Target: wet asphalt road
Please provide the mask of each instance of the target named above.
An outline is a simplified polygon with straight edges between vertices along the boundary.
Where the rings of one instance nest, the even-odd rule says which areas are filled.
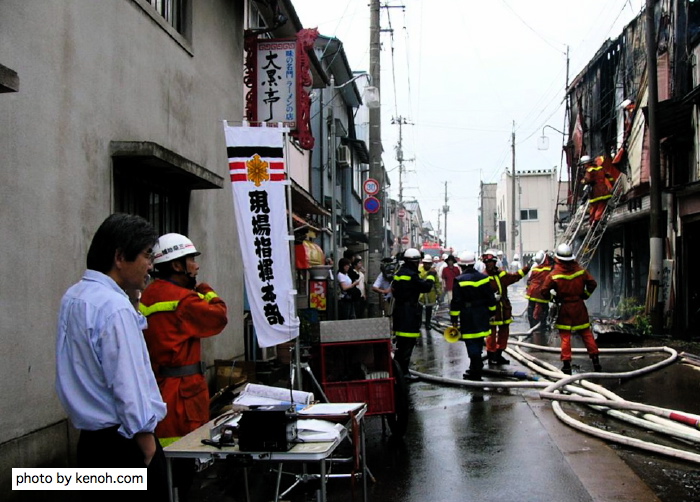
[[[637,501],[683,502],[700,500],[700,477],[698,465],[606,442],[568,427],[553,415],[551,402],[539,398],[538,389],[517,388],[503,389],[457,386],[423,380],[409,385],[410,405],[408,431],[402,440],[390,436],[380,417],[366,417],[367,462],[375,481],[369,483],[369,500],[385,502],[466,501]],[[639,402],[700,414],[700,375],[696,368],[676,363],[646,376],[623,381],[618,379],[599,382],[625,398]],[[459,380],[469,363],[463,343],[447,344],[436,329],[423,336],[413,355],[413,369],[422,373]],[[199,474],[189,497],[189,501],[245,501],[240,467],[221,462]],[[582,406],[564,403],[563,408],[572,416],[599,427],[642,438],[647,434]],[[605,371],[626,371],[661,359],[661,355],[611,355],[600,357]],[[256,467],[251,470],[251,501],[273,501],[272,489],[274,479],[267,469]],[[354,485],[347,479],[331,479],[328,486],[328,500],[338,502],[361,500],[360,482]],[[284,500],[295,501],[315,500],[315,485],[311,482],[302,489],[293,490]],[[526,302],[522,297],[522,288],[510,288],[515,314],[525,311]],[[585,355],[575,356],[574,370],[588,371],[590,362]],[[526,318],[516,318],[510,333],[525,332]],[[559,346],[556,334],[534,340],[541,344]],[[559,366],[558,355],[538,352],[537,356]],[[508,369],[529,371],[513,360]],[[613,341],[598,340],[601,347],[616,345]],[[665,444],[674,445],[673,440],[663,440]],[[486,377],[493,382],[502,378]]]

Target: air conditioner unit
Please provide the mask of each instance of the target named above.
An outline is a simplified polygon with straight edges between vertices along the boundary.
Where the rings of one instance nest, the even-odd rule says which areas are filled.
[[[345,145],[338,146],[336,160],[338,164],[345,165],[351,165],[351,156],[349,147]]]

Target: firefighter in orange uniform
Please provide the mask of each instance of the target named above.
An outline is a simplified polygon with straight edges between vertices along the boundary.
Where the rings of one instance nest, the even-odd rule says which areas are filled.
[[[153,368],[163,399],[167,405],[167,415],[156,428],[158,436],[168,442],[168,438],[177,438],[185,435],[209,420],[209,394],[207,382],[204,375],[205,366],[201,360],[201,339],[219,334],[227,324],[227,308],[225,303],[207,283],[196,283],[199,267],[195,258],[199,254],[191,240],[181,234],[171,233],[161,236],[153,251],[156,280],[145,289],[141,297],[140,310],[147,318],[148,327],[144,332]]]
[[[611,175],[607,174],[603,166],[604,157],[600,156],[595,161],[589,156],[583,156],[580,160],[579,164],[585,167],[586,171],[581,183],[590,187],[589,202],[589,222],[592,227],[602,219],[608,201],[612,196],[613,179]]]
[[[602,371],[599,359],[599,350],[593,336],[587,309],[584,300],[590,297],[597,286],[595,279],[575,261],[571,246],[567,244],[561,244],[556,248],[555,257],[555,265],[541,288],[541,294],[546,298],[550,298],[554,290],[554,300],[559,306],[558,317],[555,325],[559,330],[561,341],[561,359],[563,363],[562,372],[570,375],[572,371],[571,364],[572,355],[571,348],[571,332],[579,332],[592,362],[594,371],[598,372]]]
[[[552,269],[552,258],[544,251],[540,249],[533,258],[533,262],[537,265],[531,269],[527,284],[527,288],[525,296],[528,300],[528,317],[530,328],[532,328],[539,323],[540,324],[539,331],[544,332],[546,328],[546,322],[549,309],[549,299],[542,296],[541,291],[542,285]]]
[[[501,270],[495,265],[498,259],[496,250],[487,250],[482,256],[482,260],[486,266],[485,274],[489,276],[491,286],[494,292],[497,301],[495,315],[491,320],[491,333],[486,341],[488,364],[505,365],[511,363],[501,355],[507,347],[509,335],[509,327],[512,322],[512,307],[507,294],[507,287],[521,280],[530,271],[530,266],[526,265],[516,272],[511,273]]]

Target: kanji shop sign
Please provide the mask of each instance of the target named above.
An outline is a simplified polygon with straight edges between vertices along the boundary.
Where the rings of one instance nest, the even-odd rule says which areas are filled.
[[[280,125],[289,129],[291,135],[297,139],[302,148],[312,149],[314,142],[310,127],[310,91],[312,83],[310,60],[307,51],[311,50],[318,35],[318,30],[301,30],[295,39],[258,39],[254,33],[248,33],[245,40],[246,52],[244,84],[250,89],[246,95],[246,120],[252,125],[258,125],[262,123]]]
[[[258,77],[256,82],[257,92],[256,114],[258,121],[280,123],[285,127],[292,129],[297,128],[297,73],[298,69],[297,58],[297,41],[272,40],[267,42],[257,41],[256,73]]]

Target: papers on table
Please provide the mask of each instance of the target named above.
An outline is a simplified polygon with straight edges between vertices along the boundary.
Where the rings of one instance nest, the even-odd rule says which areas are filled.
[[[307,407],[299,411],[299,415],[341,415],[350,413],[352,411],[356,411],[362,407],[365,403],[319,403]]]
[[[314,419],[301,419],[297,421],[297,442],[321,442],[334,441],[340,438],[344,429],[343,425],[322,420]]]
[[[236,404],[250,406],[289,404],[293,401],[295,405],[307,405],[314,401],[314,397],[313,393],[282,388],[249,383],[232,403]]]

